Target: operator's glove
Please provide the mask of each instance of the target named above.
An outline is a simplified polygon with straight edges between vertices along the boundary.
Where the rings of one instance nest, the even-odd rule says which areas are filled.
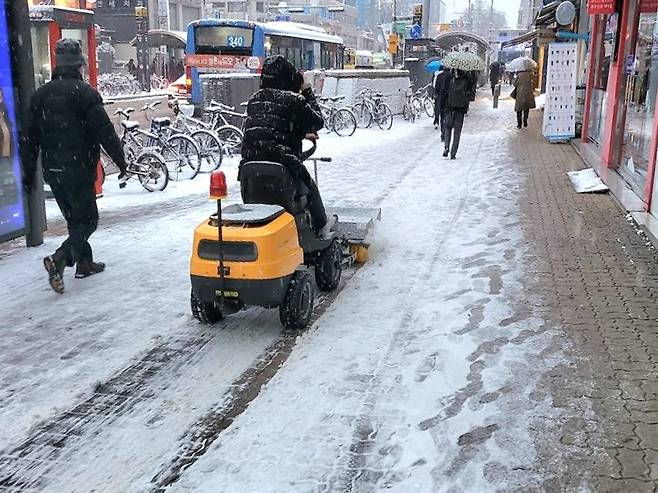
[[[129,176],[125,168],[120,171],[120,173],[118,177],[119,185],[120,189],[124,189],[129,178]]]

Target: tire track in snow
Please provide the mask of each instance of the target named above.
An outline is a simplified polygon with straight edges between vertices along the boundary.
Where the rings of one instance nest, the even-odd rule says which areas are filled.
[[[158,376],[192,364],[200,352],[220,334],[219,325],[200,334],[196,332],[188,337],[166,342],[151,349],[148,353],[106,382],[98,384],[89,398],[41,425],[16,447],[0,454],[0,488],[37,489],[43,487],[49,472],[63,462],[68,451],[76,449],[87,437],[98,433],[122,416],[126,416],[137,406],[158,398],[160,389],[153,382]],[[291,353],[299,334],[284,332],[251,364],[239,378],[229,384],[230,391],[221,400],[222,404],[217,408],[211,409],[203,418],[193,425],[186,436],[190,439],[177,452],[169,467],[154,476],[163,484],[169,484],[178,479],[181,471],[199,458],[223,430],[227,428],[258,394],[260,388],[272,378]],[[340,287],[332,293],[320,295],[314,307],[313,323],[321,316],[359,267],[345,270]],[[226,318],[222,330],[238,329],[261,314],[260,310],[245,311],[243,316]]]
[[[308,329],[298,332],[285,332],[266,348],[262,355],[257,358],[256,364],[250,367],[236,380],[231,384],[229,392],[220,400],[221,404],[208,410],[204,416],[192,425],[181,439],[181,446],[177,449],[167,465],[154,475],[151,481],[153,485],[152,492],[163,492],[169,486],[178,481],[182,473],[204,455],[209,448],[230,425],[247,409],[249,405],[259,394],[261,389],[274,377],[293,351],[299,336]],[[361,266],[344,271],[344,276],[338,289],[321,297],[315,307],[312,323],[315,323],[331,304]]]

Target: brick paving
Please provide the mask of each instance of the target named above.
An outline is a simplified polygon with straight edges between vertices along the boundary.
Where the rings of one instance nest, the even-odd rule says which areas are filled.
[[[658,303],[658,254],[620,208],[611,195],[575,194],[565,172],[585,166],[570,145],[547,144],[541,136],[541,113],[533,111],[531,126],[510,139],[511,156],[526,171],[527,185],[521,196],[521,222],[529,240],[536,270],[528,275],[527,290],[542,297],[545,320],[560,330],[563,337],[554,343],[571,358],[543,377],[537,398],[548,397],[563,416],[545,436],[537,434],[537,448],[546,465],[546,478],[543,486],[546,491],[583,490],[633,492],[656,491],[658,483]],[[555,458],[554,452],[568,450],[568,457]],[[550,467],[557,460],[567,467]]]

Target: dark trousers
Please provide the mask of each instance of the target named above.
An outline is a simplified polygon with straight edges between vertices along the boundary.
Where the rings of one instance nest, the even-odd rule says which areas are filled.
[[[309,212],[310,212],[314,229],[318,230],[325,226],[327,222],[327,218],[324,206],[317,185],[306,168],[302,166],[297,172],[298,173],[298,177],[308,189],[307,199]]]
[[[93,183],[86,182],[70,182],[59,177],[56,172],[52,174],[48,181],[56,201],[67,223],[68,232],[69,236],[55,252],[56,257],[65,261],[67,266],[71,267],[81,260],[93,260],[92,249],[88,242],[89,238],[97,228],[99,216],[96,201],[96,195]]]
[[[444,121],[445,128],[444,137],[445,150],[449,150],[451,157],[456,156],[459,147],[460,139],[464,121],[465,111],[460,109],[448,109],[445,114]]]
[[[517,118],[517,124],[519,128],[523,125],[527,126],[528,119],[529,115],[529,110],[530,109],[516,112]]]

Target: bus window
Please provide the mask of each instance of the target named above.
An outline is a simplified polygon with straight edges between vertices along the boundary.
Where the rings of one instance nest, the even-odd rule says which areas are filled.
[[[196,54],[205,55],[231,54],[238,55],[251,55],[253,39],[253,29],[240,27],[228,26],[196,26],[195,31]]]

